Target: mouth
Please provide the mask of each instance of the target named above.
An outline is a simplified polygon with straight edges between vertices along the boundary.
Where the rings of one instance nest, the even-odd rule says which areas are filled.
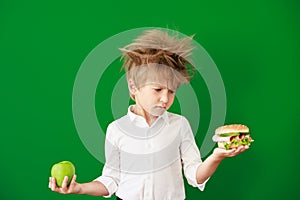
[[[155,106],[160,109],[166,110],[166,106]]]
[[[164,106],[155,106],[151,109],[150,113],[155,116],[160,116],[161,115],[166,111],[166,107]]]

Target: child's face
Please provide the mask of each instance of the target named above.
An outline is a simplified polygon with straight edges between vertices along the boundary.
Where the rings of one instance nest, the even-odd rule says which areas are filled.
[[[158,84],[148,84],[136,90],[135,95],[134,93],[135,97],[136,104],[138,107],[143,112],[140,114],[149,114],[156,117],[161,115],[167,110],[170,108],[174,101],[175,93],[175,91],[171,90],[165,86]]]

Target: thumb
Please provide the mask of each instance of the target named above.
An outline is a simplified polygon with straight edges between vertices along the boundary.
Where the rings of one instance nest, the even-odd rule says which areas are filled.
[[[75,173],[73,176],[70,184],[74,184],[76,181],[76,179],[77,177]]]
[[[76,180],[77,176],[74,174],[70,183],[69,188],[69,192],[72,193],[76,193],[76,183],[77,185]]]

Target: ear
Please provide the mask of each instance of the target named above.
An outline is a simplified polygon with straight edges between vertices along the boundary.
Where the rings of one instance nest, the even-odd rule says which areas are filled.
[[[133,94],[134,95],[137,89],[135,83],[132,79],[129,79],[128,82],[128,86],[130,94]]]

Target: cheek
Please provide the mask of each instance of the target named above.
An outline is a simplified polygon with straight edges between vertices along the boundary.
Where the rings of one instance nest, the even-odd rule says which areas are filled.
[[[171,94],[173,95],[171,95],[168,97],[169,101],[168,100],[168,105],[172,105],[174,101],[175,97],[175,95]]]
[[[142,101],[140,101],[143,105],[143,106],[147,107],[151,107],[152,104],[156,103],[156,99],[155,96],[147,94],[143,94],[145,95],[141,95],[140,100]]]

